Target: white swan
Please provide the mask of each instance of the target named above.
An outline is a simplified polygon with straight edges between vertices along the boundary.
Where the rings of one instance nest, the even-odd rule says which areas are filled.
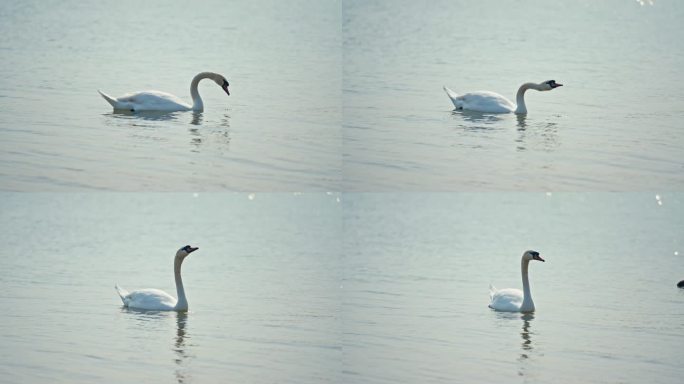
[[[188,311],[188,305],[181,277],[181,265],[184,259],[191,253],[197,250],[198,248],[187,245],[177,251],[174,262],[174,273],[178,299],[158,289],[145,289],[134,291],[129,293],[117,285],[115,287],[125,307],[144,310],[165,311]]]
[[[523,291],[513,288],[509,288],[498,290],[494,287],[490,285],[490,297],[491,301],[489,307],[497,311],[510,312],[535,312],[535,307],[531,295],[528,277],[528,265],[531,260],[545,261],[536,251],[528,250],[523,254],[521,262],[521,268],[523,287]]]
[[[525,92],[529,89],[533,89],[539,91],[548,91],[563,85],[556,83],[554,79],[537,84],[533,83],[525,83],[519,87],[516,97],[517,105],[513,103],[500,94],[488,91],[480,91],[459,95],[445,86],[443,87],[457,110],[466,110],[489,113],[508,113],[513,112],[517,114],[526,114],[527,110],[524,98]]]
[[[117,98],[112,97],[99,90],[98,91],[106,101],[110,103],[115,110],[125,110],[133,112],[142,111],[163,111],[167,112],[180,111],[203,111],[203,102],[198,91],[198,85],[200,81],[206,78],[213,80],[217,84],[230,96],[230,93],[228,89],[229,83],[222,75],[210,72],[202,72],[195,76],[192,81],[190,89],[193,102],[191,106],[181,99],[171,94],[158,91],[145,91],[126,94]]]

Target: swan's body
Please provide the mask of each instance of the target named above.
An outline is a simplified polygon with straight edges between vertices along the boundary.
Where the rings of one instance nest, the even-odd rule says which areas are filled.
[[[148,310],[167,311],[171,311],[176,310],[177,299],[163,291],[156,289],[142,289],[130,293],[121,288],[117,284],[116,288],[123,302],[125,307]]]
[[[188,245],[178,250],[174,262],[174,272],[178,299],[158,289],[144,289],[131,292],[130,293],[116,285],[114,285],[125,307],[143,310],[166,311],[188,311],[188,304],[181,276],[181,266],[184,259],[191,253],[198,249]]]
[[[494,287],[490,285],[490,302],[489,307],[495,310],[505,312],[535,312],[535,306],[531,296],[528,274],[528,268],[530,260],[538,260],[544,262],[544,260],[540,257],[538,252],[534,251],[527,251],[522,255],[521,265],[521,269],[523,285],[523,291],[513,288],[509,288],[498,290]]]
[[[117,98],[112,97],[98,90],[104,99],[116,110],[123,110],[135,112],[140,111],[163,111],[167,112],[180,111],[203,111],[203,102],[198,91],[198,85],[200,81],[207,78],[213,80],[230,96],[228,88],[229,84],[225,78],[220,74],[209,72],[202,72],[195,76],[191,83],[191,94],[193,101],[192,105],[173,95],[168,93],[157,91],[146,91],[126,94]]]
[[[193,106],[186,103],[181,99],[171,94],[157,91],[148,91],[126,94],[117,98],[114,98],[98,90],[102,97],[110,103],[115,110],[125,110],[133,112],[144,111],[164,111],[168,112],[179,111],[188,111],[193,109]]]
[[[454,105],[456,109],[488,113],[507,113],[526,114],[527,110],[524,98],[525,92],[529,89],[533,89],[539,91],[548,91],[563,85],[552,80],[537,84],[533,83],[526,83],[520,86],[516,96],[516,104],[499,94],[487,91],[478,91],[459,95],[445,86],[444,89]]]

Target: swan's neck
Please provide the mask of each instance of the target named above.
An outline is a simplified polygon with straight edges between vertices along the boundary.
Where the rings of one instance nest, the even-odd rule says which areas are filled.
[[[535,310],[534,303],[532,299],[528,275],[529,260],[522,259],[521,264],[521,269],[522,275],[523,291],[524,295],[523,302],[521,306],[521,312],[531,312]]]
[[[526,114],[527,110],[525,102],[524,97],[525,92],[529,89],[541,90],[538,84],[532,83],[526,83],[521,85],[516,95],[516,104],[517,104],[515,112],[517,114]]]
[[[193,100],[193,104],[192,109],[195,111],[203,111],[203,103],[202,99],[199,94],[198,87],[200,81],[206,78],[212,78],[215,74],[208,72],[202,72],[194,77],[191,83],[191,96]]]
[[[177,257],[174,262],[174,270],[176,287],[177,291],[177,295],[178,299],[175,308],[177,310],[188,310],[188,303],[186,298],[182,280],[181,275],[181,267],[183,259]]]

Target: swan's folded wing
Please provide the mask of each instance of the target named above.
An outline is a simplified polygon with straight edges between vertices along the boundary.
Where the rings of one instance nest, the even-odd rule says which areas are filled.
[[[519,310],[523,300],[523,293],[521,290],[513,288],[508,288],[504,289],[498,290],[493,294],[489,307],[499,311],[510,311],[514,312]]]
[[[130,292],[126,297],[127,307],[152,310],[167,310],[174,307],[176,304],[176,299],[165,292],[157,289],[144,289]]]
[[[135,105],[139,107],[147,107],[151,108],[176,104],[180,105],[187,106],[183,100],[174,95],[168,93],[157,91],[142,91],[144,92],[130,93],[122,96],[117,99],[120,102]]]
[[[503,113],[512,112],[517,107],[513,103],[501,95],[494,92],[484,91],[478,91],[476,92],[467,93],[459,97],[461,98],[463,105],[463,109],[482,112],[497,113]]]

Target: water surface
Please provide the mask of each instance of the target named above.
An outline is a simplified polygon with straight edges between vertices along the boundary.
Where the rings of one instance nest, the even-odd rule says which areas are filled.
[[[0,5],[0,165],[0,180],[4,190],[61,191],[101,189],[131,191],[209,191],[216,190],[265,191],[338,190],[341,176],[340,101],[341,78],[340,5],[330,1],[224,1],[144,3],[126,0],[109,3],[84,3],[76,1],[38,1],[4,2]],[[130,92],[153,89],[168,92],[191,102],[189,86],[192,78],[201,71],[221,72],[230,81],[231,97],[210,81],[203,81],[199,88],[205,107],[204,113],[138,114],[116,114],[97,92],[98,88],[115,97]]]
[[[683,224],[684,198],[681,194],[611,194],[526,194],[522,193],[422,194],[346,194],[344,200],[345,244],[342,304],[344,382],[365,383],[501,383],[579,383],[679,383],[684,373],[680,352],[684,337],[684,291],[675,285],[684,278]],[[488,286],[521,288],[520,257],[526,249],[538,250],[547,261],[530,264],[530,284],[537,311],[531,315],[498,313],[488,309]]]
[[[0,374],[5,382],[214,382],[218,381],[308,383],[331,382],[395,383],[512,382],[575,382],[678,383],[683,373],[679,351],[683,341],[684,291],[675,287],[684,277],[681,234],[684,198],[681,194],[619,193],[337,194],[60,194],[4,193],[0,205],[4,271],[0,278],[0,304],[4,309],[0,337]],[[154,287],[173,293],[172,261],[175,250],[187,243],[201,248],[184,262],[183,275],[191,311],[185,314],[128,311],[123,308],[112,286],[116,283],[128,289]],[[532,315],[496,313],[488,308],[488,285],[520,287],[520,254],[530,248],[540,251],[546,262],[531,264],[531,285],[537,311]]]
[[[243,383],[332,383],[340,370],[339,299],[340,206],[335,195],[311,195],[179,194],[56,194],[4,193],[0,202],[3,272],[0,276],[0,304],[4,310],[0,330],[0,374],[3,383],[172,383],[238,382]],[[176,250],[187,243],[200,248],[183,263],[183,278],[190,308],[187,314],[124,310],[113,286],[117,283],[126,289],[157,288],[175,295],[173,260]]]
[[[682,156],[684,109],[684,90],[680,85],[684,72],[684,53],[680,43],[684,37],[684,4],[676,1],[655,1],[652,6],[633,1],[451,1],[349,1],[343,3],[344,189],[354,191],[416,191],[547,190],[598,191],[653,190],[653,186],[676,190],[684,187]],[[481,90],[495,91],[513,100],[520,84],[554,79],[565,86],[545,93],[530,91],[525,95],[529,112],[527,117],[453,112],[453,105],[442,89],[444,84],[459,93]]]

